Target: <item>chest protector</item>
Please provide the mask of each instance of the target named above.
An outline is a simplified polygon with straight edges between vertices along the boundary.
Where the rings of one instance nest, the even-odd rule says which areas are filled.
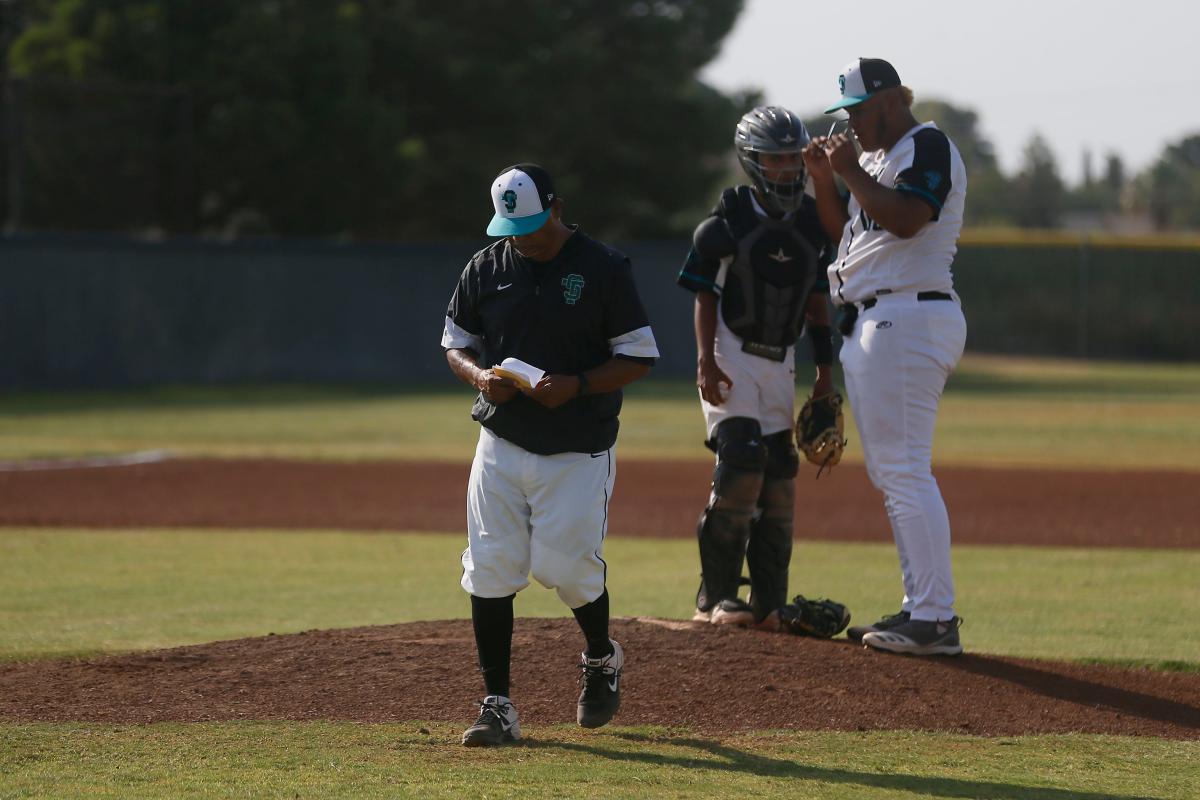
[[[730,330],[746,341],[748,352],[754,352],[754,345],[762,345],[765,354],[795,344],[802,328],[805,303],[821,270],[819,251],[797,227],[797,215],[805,213],[803,209],[787,219],[778,220],[761,216],[754,210],[750,186],[741,186],[723,191],[718,208],[735,241],[735,251],[726,273],[721,298],[722,318]]]

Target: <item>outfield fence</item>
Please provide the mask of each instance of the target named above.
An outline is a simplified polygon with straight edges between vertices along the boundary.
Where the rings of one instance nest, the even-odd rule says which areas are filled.
[[[194,240],[148,242],[101,236],[16,235],[0,240],[0,387],[27,389],[113,388],[137,385],[284,381],[426,383],[450,380],[439,343],[447,300],[466,261],[483,242],[408,244],[346,244],[306,241],[213,242]],[[1200,337],[1195,324],[1200,308],[1200,247],[1195,239],[1094,240],[1057,234],[1016,240],[1006,234],[967,234],[954,265],[955,280],[969,322],[968,349],[975,352],[1084,358],[1200,361]],[[673,284],[687,241],[626,244],[663,356],[655,372],[660,377],[691,376],[695,365],[691,296]]]

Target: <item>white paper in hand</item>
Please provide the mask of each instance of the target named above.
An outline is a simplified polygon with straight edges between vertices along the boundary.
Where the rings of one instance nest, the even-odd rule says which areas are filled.
[[[545,375],[544,371],[518,359],[509,357],[503,360],[500,365],[492,367],[494,373],[510,379],[524,389],[531,389],[536,386]]]

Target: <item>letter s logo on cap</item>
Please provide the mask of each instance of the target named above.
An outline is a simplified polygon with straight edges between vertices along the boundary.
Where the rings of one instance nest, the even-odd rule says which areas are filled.
[[[844,96],[845,90],[846,79],[844,74],[839,75],[839,89],[840,93]]]
[[[515,210],[517,202],[517,194],[512,190],[510,189],[503,192],[502,199],[508,212],[511,213]]]

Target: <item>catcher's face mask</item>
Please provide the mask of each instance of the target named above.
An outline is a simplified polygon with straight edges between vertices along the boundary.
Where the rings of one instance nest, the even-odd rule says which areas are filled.
[[[762,152],[750,150],[742,161],[742,166],[759,191],[761,197],[772,210],[785,213],[798,209],[802,200],[806,178],[806,172],[800,151],[776,151]]]

